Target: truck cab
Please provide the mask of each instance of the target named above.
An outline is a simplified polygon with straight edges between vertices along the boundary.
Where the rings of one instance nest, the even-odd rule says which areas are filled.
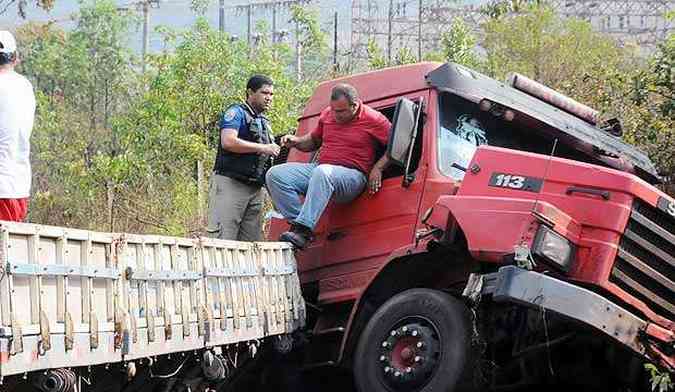
[[[552,379],[568,372],[588,371],[588,377],[576,377],[590,385],[605,373],[632,374],[647,361],[671,372],[674,368],[675,266],[675,201],[656,187],[661,179],[648,156],[619,139],[620,124],[613,120],[602,124],[595,111],[518,74],[502,83],[458,64],[419,63],[342,78],[320,84],[304,110],[296,135],[312,131],[335,83],[350,83],[357,88],[364,103],[384,113],[393,123],[386,151],[393,163],[385,172],[382,188],[376,195],[363,194],[350,204],[333,204],[327,209],[316,228],[316,238],[306,250],[296,253],[304,297],[315,311],[309,319],[312,344],[306,359],[310,366],[352,366],[358,390],[456,390],[478,379],[492,387]],[[551,350],[572,351],[574,359],[554,366],[550,359]],[[289,225],[282,219],[273,219],[269,238],[276,239]],[[310,162],[317,154],[292,150],[287,161]],[[613,358],[598,372],[586,365],[612,351]],[[515,364],[532,364],[536,371],[496,371],[510,368]],[[636,383],[636,377],[626,376],[626,383]],[[484,363],[498,364],[487,370]]]

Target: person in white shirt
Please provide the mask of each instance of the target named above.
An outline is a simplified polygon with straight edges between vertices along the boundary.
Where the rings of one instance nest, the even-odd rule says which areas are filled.
[[[0,220],[23,221],[27,213],[31,182],[30,151],[29,141],[33,126],[36,106],[35,98],[32,85],[28,79],[14,71],[17,64],[17,47],[15,37],[8,31],[0,31]]]

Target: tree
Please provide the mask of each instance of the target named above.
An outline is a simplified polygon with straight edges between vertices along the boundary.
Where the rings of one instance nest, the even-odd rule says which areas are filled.
[[[437,52],[431,53],[426,56],[426,60],[440,61],[444,62],[448,61],[464,65],[471,68],[478,69],[482,67],[481,61],[476,53],[476,45],[477,41],[469,26],[467,26],[461,18],[455,18],[452,23],[450,29],[442,34],[441,39],[441,50]]]
[[[417,60],[411,49],[404,47],[399,48],[395,54],[392,62],[390,63],[386,58],[382,50],[374,39],[369,40],[366,50],[368,58],[368,68],[372,70],[380,69],[392,66],[416,63]]]
[[[3,14],[9,10],[11,6],[16,5],[18,14],[21,18],[25,19],[27,15],[27,8],[29,4],[28,0],[0,0],[0,15]],[[54,0],[36,0],[35,2],[36,6],[43,9],[48,11],[51,10],[54,4]]]
[[[366,50],[368,59],[368,67],[373,70],[380,69],[384,68],[388,66],[386,57],[384,55],[382,50],[374,39],[369,39]]]
[[[328,73],[330,70],[327,59],[327,51],[328,47],[326,34],[321,30],[318,17],[318,13],[313,10],[297,5],[292,5],[290,9],[291,13],[291,21],[296,25],[296,56],[295,61],[296,75],[298,79],[302,79],[305,74],[311,75],[324,74]],[[304,72],[302,68],[308,68],[309,72]]]
[[[670,34],[665,41],[660,44],[656,52],[648,61],[648,66],[634,75],[632,88],[633,109],[637,114],[636,126],[632,129],[629,135],[632,139],[646,150],[659,166],[666,180],[665,187],[671,194],[675,194],[675,143],[675,35]]]
[[[125,36],[135,21],[130,14],[117,12],[111,0],[98,0],[82,4],[78,24],[73,31],[65,32],[52,25],[28,24],[19,29],[18,37],[25,49],[21,71],[30,77],[37,89],[38,111],[32,142],[34,185],[30,220],[34,222],[100,230],[184,235],[201,231],[203,227],[202,212],[206,205],[204,190],[218,141],[217,119],[226,106],[244,100],[246,80],[254,73],[264,73],[275,79],[275,101],[269,116],[276,134],[295,129],[296,120],[315,84],[324,75],[319,67],[299,82],[292,71],[294,59],[292,49],[285,43],[272,43],[267,37],[266,25],[257,27],[260,38],[253,48],[213,29],[202,19],[188,31],[162,30],[172,49],[149,57],[149,71],[140,76],[135,58],[126,48]],[[310,64],[321,61],[321,50],[325,45],[314,14],[298,11],[296,16]]]
[[[540,0],[491,0],[481,6],[481,12],[490,18],[497,19],[505,15],[514,13],[525,12],[533,5],[542,5],[544,2]]]
[[[24,49],[21,70],[32,79],[38,92],[38,112],[33,139],[33,162],[35,175],[34,198],[30,220],[46,223],[71,225],[109,230],[114,227],[113,194],[110,184],[110,173],[106,171],[106,162],[119,152],[118,142],[111,118],[124,110],[131,99],[130,92],[136,91],[136,77],[131,60],[133,56],[126,48],[124,39],[132,21],[128,15],[118,13],[113,2],[107,0],[82,4],[78,24],[72,32],[64,32],[51,25],[28,24],[18,30],[18,37]],[[92,209],[107,213],[91,216]]]
[[[625,140],[645,150],[672,181],[674,171],[672,153],[674,146],[672,109],[673,101],[673,51],[672,36],[659,46],[659,50],[649,62],[640,57],[635,49],[629,46],[621,47],[616,41],[593,30],[589,22],[571,18],[565,19],[555,14],[553,10],[545,6],[529,5],[526,12],[520,14],[510,13],[488,20],[483,27],[485,35],[482,45],[486,52],[485,72],[498,79],[503,79],[508,72],[515,71],[526,75],[600,111],[602,119],[617,117],[623,122]]]

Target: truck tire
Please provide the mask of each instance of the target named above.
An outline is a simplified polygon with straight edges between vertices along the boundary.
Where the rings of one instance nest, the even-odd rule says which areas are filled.
[[[442,292],[428,289],[410,289],[391,298],[378,309],[366,326],[359,339],[355,355],[353,371],[357,388],[360,392],[399,391],[422,392],[459,391],[471,386],[473,367],[471,349],[471,324],[468,309],[458,300]]]

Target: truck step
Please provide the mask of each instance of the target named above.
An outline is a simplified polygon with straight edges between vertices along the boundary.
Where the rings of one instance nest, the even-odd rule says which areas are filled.
[[[337,366],[335,361],[326,361],[324,362],[310,363],[305,365],[301,367],[301,371],[307,371],[314,370],[320,368],[333,367]]]
[[[345,328],[341,326],[330,328],[329,328],[313,332],[313,336],[322,336],[340,334],[344,334],[345,330]]]

